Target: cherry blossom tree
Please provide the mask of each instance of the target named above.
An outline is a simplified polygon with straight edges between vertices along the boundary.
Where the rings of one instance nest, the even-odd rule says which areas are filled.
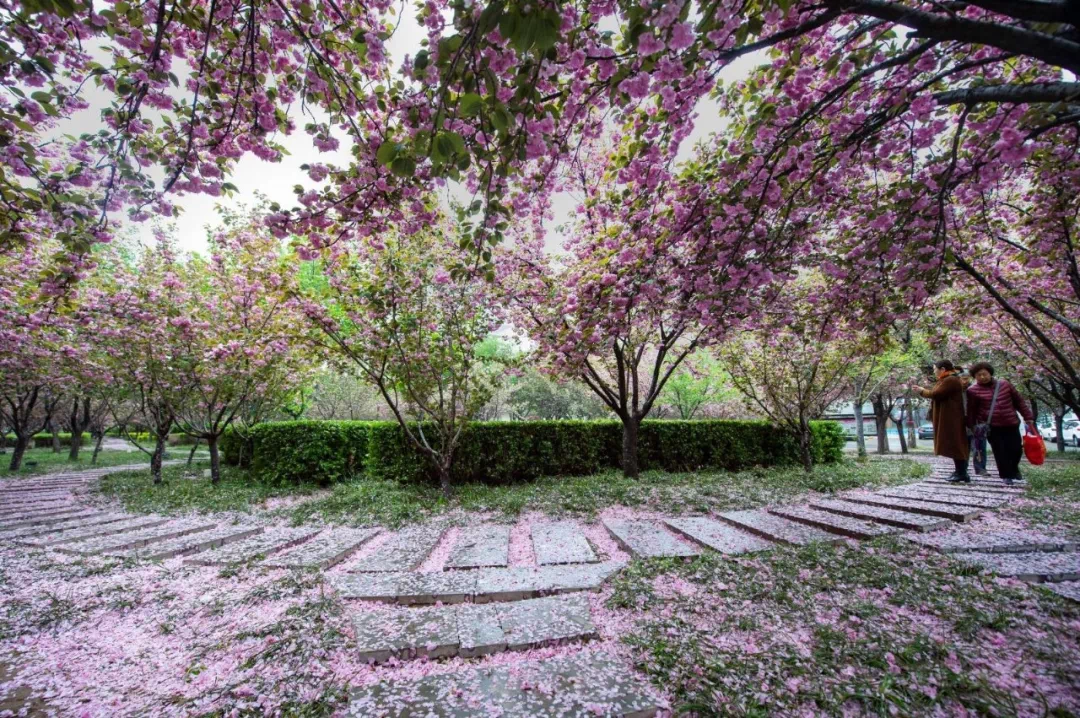
[[[368,383],[376,387],[411,446],[431,461],[445,495],[451,492],[450,478],[454,455],[462,434],[471,419],[485,406],[494,388],[493,377],[476,348],[501,323],[501,311],[494,299],[491,282],[462,266],[472,257],[443,226],[408,236],[387,235],[362,255],[342,253],[328,254],[321,269],[326,280],[308,287],[305,311],[325,335],[323,345],[336,356],[348,360]]]

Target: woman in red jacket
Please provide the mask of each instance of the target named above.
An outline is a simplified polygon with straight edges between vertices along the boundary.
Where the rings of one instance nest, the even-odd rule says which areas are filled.
[[[1020,421],[1017,415],[1022,415],[1028,426],[1033,427],[1036,422],[1028,405],[1012,384],[1003,379],[994,379],[994,368],[989,363],[980,362],[971,366],[969,371],[976,381],[967,390],[968,423],[976,434],[985,431],[998,468],[999,475],[1008,485],[1021,478],[1018,463],[1023,453],[1022,439],[1019,428]]]

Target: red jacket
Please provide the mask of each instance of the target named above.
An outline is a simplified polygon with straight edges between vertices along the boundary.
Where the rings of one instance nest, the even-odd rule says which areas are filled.
[[[994,414],[990,422],[990,426],[1018,426],[1020,422],[1016,415],[1020,413],[1029,425],[1034,425],[1035,421],[1029,406],[1011,383],[1003,379],[997,379],[986,386],[974,383],[967,389],[968,422],[970,426],[986,422],[993,396],[995,384],[1001,384],[994,408]]]

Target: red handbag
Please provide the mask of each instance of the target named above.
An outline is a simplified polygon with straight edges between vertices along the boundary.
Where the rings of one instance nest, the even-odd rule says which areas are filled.
[[[1047,450],[1044,441],[1040,435],[1029,430],[1025,435],[1023,439],[1023,445],[1025,456],[1030,463],[1037,466],[1043,464],[1047,455]]]

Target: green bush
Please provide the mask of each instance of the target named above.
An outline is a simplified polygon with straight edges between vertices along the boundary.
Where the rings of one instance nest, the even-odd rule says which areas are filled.
[[[290,421],[257,425],[251,429],[252,468],[254,473],[263,480],[275,483],[310,481],[328,483],[345,479],[362,471],[367,457],[370,426],[364,422],[336,421]]]
[[[38,449],[43,448],[52,448],[52,433],[40,433],[33,436],[33,447]],[[58,435],[61,445],[65,447],[70,447],[72,439],[71,433],[61,432]],[[88,432],[82,434],[80,446],[85,446],[90,444],[91,438]]]
[[[224,431],[218,441],[219,456],[222,463],[232,466],[250,466],[253,452],[251,436],[243,436],[231,426]]]
[[[271,481],[314,481],[325,483],[341,480],[362,470],[371,478],[404,481],[435,481],[435,471],[425,457],[412,446],[397,422],[343,422],[297,421],[263,424],[252,430],[253,467],[258,478]],[[528,422],[479,422],[471,424],[461,437],[452,472],[452,482],[512,483],[544,476],[586,475],[621,465],[622,425],[616,421],[532,421]],[[739,470],[758,465],[790,465],[800,462],[796,439],[763,421],[645,421],[639,435],[639,462],[642,470],[691,471],[701,469]],[[841,427],[832,422],[814,423],[813,451],[815,463],[832,463],[842,458],[843,438]],[[425,433],[433,441],[432,430]]]

